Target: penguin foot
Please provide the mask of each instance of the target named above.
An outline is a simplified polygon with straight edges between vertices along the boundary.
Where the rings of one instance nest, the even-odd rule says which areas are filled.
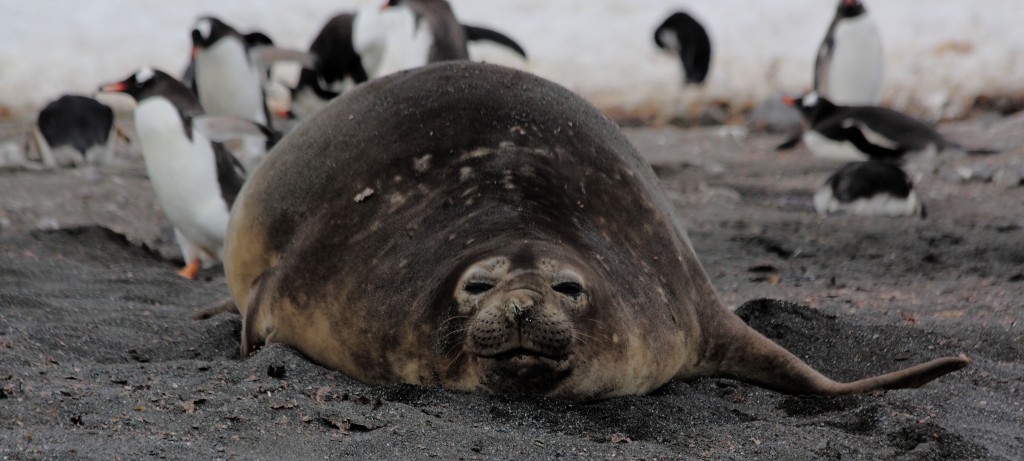
[[[201,261],[197,258],[188,263],[188,264],[177,272],[178,275],[187,279],[191,280],[195,278],[196,274],[201,266]]]

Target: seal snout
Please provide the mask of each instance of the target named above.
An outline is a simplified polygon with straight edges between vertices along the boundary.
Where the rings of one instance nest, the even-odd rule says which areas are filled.
[[[481,309],[469,324],[467,337],[469,348],[474,354],[480,357],[499,360],[527,356],[557,360],[563,360],[568,356],[573,335],[570,318],[555,304],[550,302],[540,291],[529,288],[518,288],[495,293],[491,299],[482,303]]]
[[[519,324],[530,321],[530,312],[535,305],[539,304],[541,295],[535,291],[528,289],[519,289],[510,293],[505,304],[505,313],[509,320],[515,324]]]

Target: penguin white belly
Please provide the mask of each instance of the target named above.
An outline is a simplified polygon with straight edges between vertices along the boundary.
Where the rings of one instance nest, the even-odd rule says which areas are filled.
[[[857,17],[841,20],[834,34],[834,47],[829,66],[826,96],[832,101],[843,106],[872,106],[882,101],[882,77],[885,70],[885,56],[882,49],[882,38],[879,34],[879,29],[867,14],[863,14]]]
[[[812,154],[816,157],[831,160],[850,162],[851,161],[863,161],[868,159],[868,156],[861,152],[851,143],[847,141],[838,141],[830,139],[812,130],[806,130],[803,135],[803,141]]]
[[[840,21],[834,32],[834,42],[827,85],[828,91],[827,97],[833,102],[840,105],[877,105],[881,99],[881,90],[884,67],[884,56],[879,32],[873,20],[867,14],[854,18]]]
[[[214,45],[199,52],[195,57],[195,74],[200,102],[207,113],[215,115],[230,115],[264,124],[267,122],[263,106],[262,79],[259,66],[250,60],[245,47],[239,40],[232,38],[225,38],[218,41]]]
[[[366,74],[370,78],[380,75],[381,66],[387,50],[388,38],[386,24],[382,20],[379,6],[369,5],[360,9],[354,18],[352,28],[352,44],[354,49],[360,56],[361,63]]]
[[[381,15],[381,19],[386,29],[386,45],[383,55],[380,59],[379,69],[371,77],[375,78],[408,69],[422,66],[428,63],[429,50],[433,43],[433,35],[428,24],[423,22],[417,25],[415,15],[407,7],[401,6],[390,8]]]
[[[886,193],[880,193],[868,198],[863,198],[844,203],[835,198],[830,186],[825,186],[814,195],[814,203],[817,213],[823,216],[838,212],[847,212],[854,215],[863,216],[913,216],[921,213],[921,203],[916,191],[911,191],[907,197],[896,197]]]
[[[189,139],[184,130],[180,116],[172,104],[164,98],[149,98],[140,103],[135,114],[136,127],[149,177],[161,206],[176,231],[192,245],[219,259],[222,255],[223,238],[226,232],[229,213],[218,183],[214,154],[209,140],[197,130],[193,130],[193,139]],[[181,242],[183,253],[188,253],[186,242]]]

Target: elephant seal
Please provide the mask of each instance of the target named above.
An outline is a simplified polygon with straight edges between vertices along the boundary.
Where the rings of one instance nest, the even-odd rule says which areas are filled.
[[[243,187],[232,210],[224,265],[229,289],[243,316],[241,347],[244,356],[267,343],[288,344],[312,360],[368,384],[408,383],[488,393],[531,393],[566,399],[591,400],[652,391],[674,378],[728,376],[786,393],[841,394],[917,386],[968,364],[966,357],[940,359],[896,372],[846,384],[831,381],[749,327],[720,303],[655,175],[613,122],[574,93],[536,76],[493,65],[451,61],[377,79],[338,98],[280,142]]]

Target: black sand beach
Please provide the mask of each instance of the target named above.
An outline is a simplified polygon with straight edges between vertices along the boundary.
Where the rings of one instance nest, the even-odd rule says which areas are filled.
[[[195,310],[227,296],[220,268],[204,270],[195,282],[174,275],[181,262],[137,155],[94,171],[0,171],[0,459],[716,459],[1011,460],[1024,458],[1024,220],[1024,188],[988,177],[1024,169],[1024,117],[981,119],[939,127],[942,132],[965,144],[1001,147],[995,156],[945,158],[939,172],[918,184],[930,213],[926,220],[815,216],[809,197],[837,165],[811,159],[806,150],[772,152],[780,136],[743,134],[726,128],[695,129],[641,128],[626,132],[653,165],[689,230],[694,246],[722,299],[754,327],[834,379],[849,380],[948,355],[967,354],[972,365],[918,389],[834,398],[786,396],[724,378],[671,383],[652,394],[584,404],[533,397],[472,395],[414,386],[369,387],[309,362],[284,346],[266,347],[247,360],[238,358],[239,317],[226,314],[201,322],[189,318]],[[24,125],[6,124],[2,140],[21,142]],[[963,181],[964,167],[979,174]]]

